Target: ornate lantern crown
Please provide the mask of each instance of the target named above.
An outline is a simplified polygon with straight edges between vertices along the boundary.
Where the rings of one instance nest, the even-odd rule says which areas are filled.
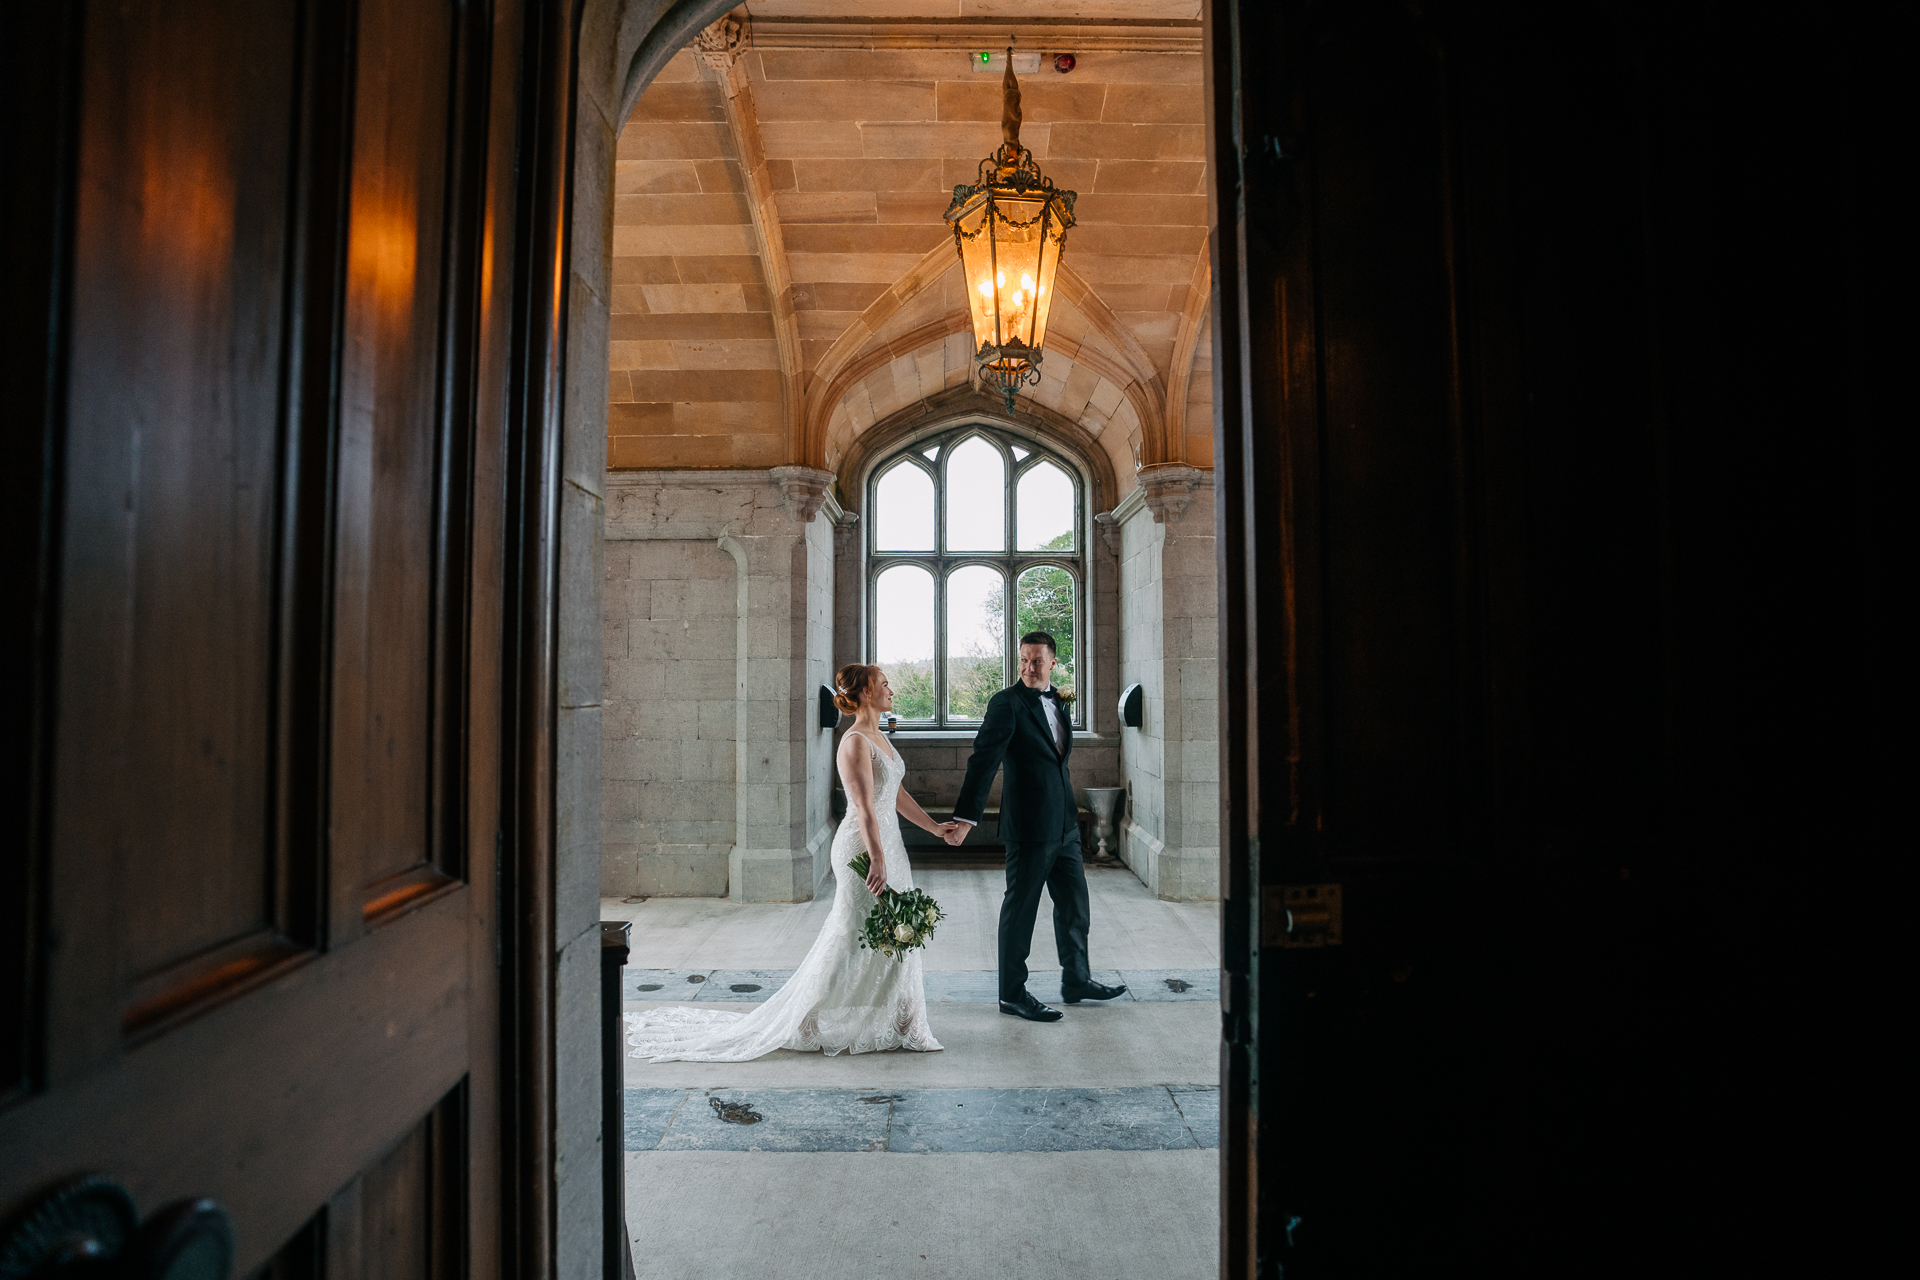
[[[1010,50],[1003,85],[1003,146],[981,163],[977,185],[957,185],[945,218],[952,224],[967,286],[981,382],[1000,391],[1010,413],[1018,387],[1040,381],[1039,365],[1056,274],[1066,232],[1075,224],[1073,191],[1058,190],[1042,175],[1031,153],[1020,145],[1021,101]]]

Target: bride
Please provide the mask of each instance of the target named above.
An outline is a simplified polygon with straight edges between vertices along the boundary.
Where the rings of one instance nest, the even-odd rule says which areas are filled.
[[[893,1049],[940,1050],[927,1021],[921,952],[916,948],[895,959],[860,947],[860,927],[882,888],[912,889],[912,874],[896,818],[896,809],[921,828],[944,838],[954,824],[936,824],[900,786],[906,767],[879,729],[880,716],[892,708],[893,692],[878,666],[851,663],[836,675],[836,705],[856,718],[837,751],[837,765],[850,803],[830,849],[837,890],[828,917],[804,961],[777,994],[746,1013],[712,1008],[667,1008],[627,1015],[631,1056],[658,1061],[746,1061],[778,1049],[859,1053]],[[865,881],[848,866],[863,849],[871,856]]]

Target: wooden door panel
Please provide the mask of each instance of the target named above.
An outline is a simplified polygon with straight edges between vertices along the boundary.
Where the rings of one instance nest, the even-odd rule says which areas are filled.
[[[340,418],[335,615],[332,811],[336,941],[357,933],[368,904],[411,886],[390,881],[429,862],[432,653],[433,524],[436,444],[440,433],[439,366],[441,362],[452,9],[447,3],[362,0],[359,13]]]
[[[1315,810],[1333,853],[1370,857],[1426,858],[1457,807],[1455,576],[1460,555],[1456,404],[1442,85],[1438,51],[1417,23],[1364,11],[1331,13],[1306,67],[1302,112],[1312,144],[1312,291],[1292,295],[1319,313],[1294,316],[1296,332],[1317,333],[1322,442],[1317,495],[1321,556],[1312,568],[1326,661],[1317,684],[1320,796]]]
[[[329,1201],[325,1216],[324,1276],[329,1280],[445,1280],[465,1274],[464,1153],[462,1142],[467,1101],[465,1089],[455,1088],[385,1153]]]
[[[466,883],[471,841],[491,860],[497,838],[502,548],[472,544],[475,527],[503,540],[501,470],[503,390],[479,391],[481,326],[504,331],[508,293],[484,291],[479,227],[512,199],[512,114],[490,98],[516,54],[493,61],[491,6],[399,0],[140,0],[91,8],[56,50],[77,68],[70,319],[42,366],[65,393],[49,423],[43,477],[59,517],[40,589],[56,600],[45,835],[31,866],[45,888],[21,899],[20,1025],[4,1028],[25,1084],[0,1102],[0,1217],[82,1170],[122,1182],[144,1212],[186,1197],[213,1197],[233,1214],[239,1270],[287,1277],[465,1275],[472,1237],[491,1238],[466,1207],[498,1198],[497,1141],[473,1137],[474,1107],[499,1108],[498,919],[492,877]],[[23,314],[23,294],[5,299],[11,333]]]
[[[206,983],[206,975],[272,945],[273,847],[267,838],[273,565],[286,193],[297,77],[295,16],[284,7],[204,0],[113,14],[95,10],[87,37],[85,137],[79,170],[63,565],[59,712],[63,726],[55,771],[55,874],[68,870],[67,849],[111,854],[55,888],[58,901],[105,908],[114,925],[116,964],[78,947],[55,950],[53,1003],[76,1020],[50,1047],[57,1062],[79,1070],[112,1050],[123,1015],[135,1030]],[[108,885],[137,910],[114,911]]]
[[[237,1275],[261,1265],[331,1196],[361,1172],[462,1080],[469,1067],[467,938],[471,905],[463,888],[410,913],[403,927],[376,930],[362,941],[147,1041],[104,1070],[18,1107],[0,1122],[0,1162],[10,1187],[44,1185],[78,1169],[102,1170],[124,1183],[144,1208],[186,1195],[211,1195],[231,1210],[238,1225]]]

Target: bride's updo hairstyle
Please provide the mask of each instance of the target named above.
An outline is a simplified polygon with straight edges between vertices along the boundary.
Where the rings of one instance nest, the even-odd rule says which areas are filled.
[[[844,666],[835,676],[834,704],[845,714],[855,715],[866,691],[880,675],[880,668],[874,665],[854,663]]]

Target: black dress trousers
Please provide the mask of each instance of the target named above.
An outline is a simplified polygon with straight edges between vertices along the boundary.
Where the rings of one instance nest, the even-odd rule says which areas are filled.
[[[1063,971],[1062,982],[1064,988],[1084,987],[1090,983],[1088,948],[1090,905],[1077,822],[1071,822],[1063,835],[1053,842],[1008,842],[1006,856],[1007,885],[999,923],[999,976],[1001,1000],[1017,1000],[1025,993],[1034,925],[1043,886],[1051,898],[1058,956]]]

